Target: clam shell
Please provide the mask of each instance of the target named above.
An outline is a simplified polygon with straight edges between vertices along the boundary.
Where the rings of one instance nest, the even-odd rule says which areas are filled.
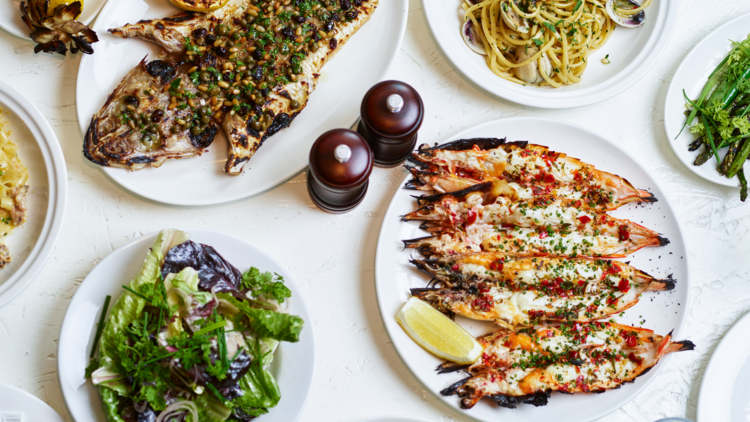
[[[480,39],[476,30],[473,25],[471,20],[466,20],[461,29],[462,37],[466,44],[470,49],[478,54],[487,55],[484,45]]]
[[[637,28],[645,23],[646,16],[644,10],[634,15],[628,16],[621,16],[615,12],[615,5],[632,6],[633,8],[641,6],[635,0],[608,0],[606,4],[606,10],[611,19],[618,25],[629,28]]]
[[[508,27],[513,28],[519,32],[523,33],[527,33],[530,31],[530,27],[526,19],[521,18],[513,9],[509,3],[509,1],[503,1],[500,6],[500,8],[502,19]]]
[[[523,66],[514,69],[514,72],[517,77],[527,83],[532,84],[537,84],[543,82],[544,79],[540,72],[540,70],[548,76],[552,74],[552,65],[549,59],[546,55],[542,55],[540,59],[529,63]],[[534,47],[525,48],[519,47],[516,50],[516,64],[527,60],[540,51]]]

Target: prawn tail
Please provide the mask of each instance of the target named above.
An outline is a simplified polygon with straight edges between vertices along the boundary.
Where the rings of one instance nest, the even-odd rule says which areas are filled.
[[[638,190],[638,194],[641,202],[653,203],[658,202],[658,200],[651,192],[644,190]]]
[[[676,286],[676,280],[672,279],[672,274],[669,274],[666,279],[654,279],[651,281],[645,291],[666,291],[673,290]]]

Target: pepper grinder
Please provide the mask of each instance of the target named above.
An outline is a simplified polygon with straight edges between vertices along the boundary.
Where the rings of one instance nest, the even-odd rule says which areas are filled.
[[[412,152],[417,141],[417,134],[424,118],[424,107],[421,97],[415,89],[404,82],[392,80],[378,83],[367,92],[362,102],[360,113],[361,117],[357,130],[367,141],[373,152],[375,165],[379,167],[393,167],[402,163]]]
[[[308,184],[308,191],[314,203],[323,210],[330,213],[344,213],[350,211],[360,204],[366,194],[373,165],[373,154],[365,139],[356,132],[348,129],[335,129],[325,133],[318,138],[311,149],[309,161]]]

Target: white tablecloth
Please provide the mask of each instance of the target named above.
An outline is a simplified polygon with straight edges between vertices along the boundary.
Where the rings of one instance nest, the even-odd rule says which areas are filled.
[[[390,414],[443,422],[467,419],[443,404],[410,375],[390,344],[376,304],[373,269],[377,236],[387,206],[405,173],[403,169],[374,169],[368,195],[360,207],[346,215],[328,215],[316,209],[307,196],[305,171],[269,193],[228,205],[196,209],[171,208],[136,199],[106,179],[99,169],[85,162],[75,108],[76,75],[80,57],[66,58],[34,53],[32,44],[0,32],[0,79],[13,84],[47,116],[62,145],[68,167],[70,188],[65,225],[53,257],[35,282],[10,304],[0,309],[0,382],[17,386],[38,396],[69,420],[58,384],[56,361],[59,330],[67,305],[82,280],[103,257],[132,238],[169,226],[208,227],[237,234],[265,248],[290,269],[312,311],[307,327],[316,330],[318,357],[313,392],[301,421],[353,421]],[[542,111],[488,97],[453,70],[431,39],[419,0],[412,0],[406,37],[390,77],[412,84],[422,95],[427,114],[418,138],[424,142],[436,143],[464,129],[489,120],[515,116],[545,116],[585,125],[616,141],[631,152],[659,180],[674,205],[687,239],[692,278],[690,309],[683,336],[694,341],[698,349],[673,356],[656,379],[638,398],[601,421],[652,421],[665,416],[695,416],[698,391],[705,366],[721,337],[739,317],[750,309],[750,206],[740,203],[737,190],[716,186],[695,176],[680,163],[668,145],[663,126],[663,102],[672,74],[689,50],[711,30],[738,15],[750,12],[749,0],[679,0],[679,22],[667,50],[655,67],[638,84],[604,103],[572,110]]]

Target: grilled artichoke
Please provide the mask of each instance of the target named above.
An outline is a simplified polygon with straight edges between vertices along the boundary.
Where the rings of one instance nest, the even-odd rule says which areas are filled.
[[[31,39],[38,44],[34,49],[35,53],[41,52],[67,54],[68,49],[67,44],[72,43],[70,50],[74,54],[80,50],[86,54],[92,54],[94,51],[91,44],[97,42],[98,38],[95,32],[75,18],[80,15],[82,8],[82,1],[59,5],[50,11],[50,0],[29,0],[20,2],[20,9],[23,20],[32,31],[30,35]]]

